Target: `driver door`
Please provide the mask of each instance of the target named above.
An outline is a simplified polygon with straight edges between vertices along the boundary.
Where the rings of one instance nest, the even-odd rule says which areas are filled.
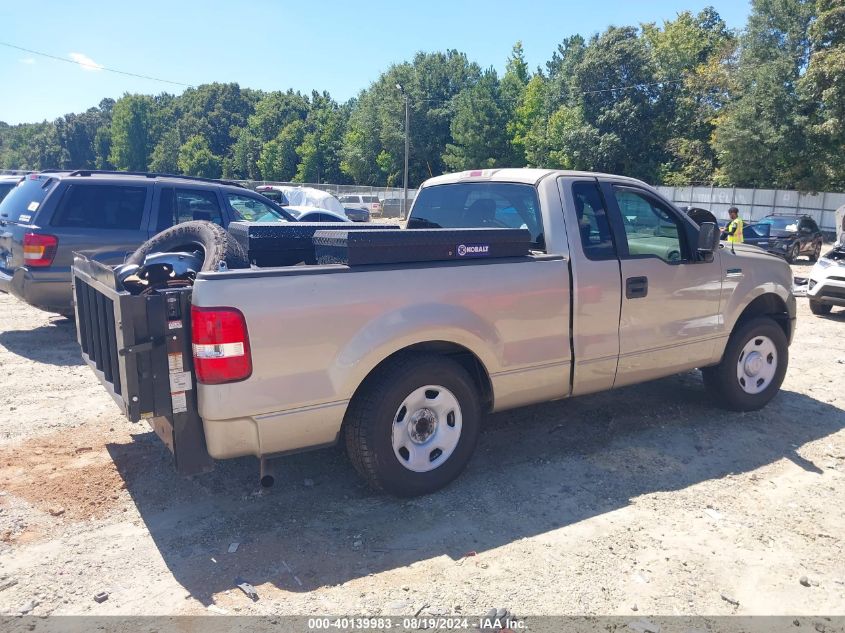
[[[690,221],[672,206],[647,189],[623,183],[604,182],[603,187],[619,252],[622,288],[619,336],[620,353],[614,386],[622,386],[673,374],[712,362],[716,339],[722,335],[723,323],[719,312],[722,276],[718,251],[710,262],[697,259]]]

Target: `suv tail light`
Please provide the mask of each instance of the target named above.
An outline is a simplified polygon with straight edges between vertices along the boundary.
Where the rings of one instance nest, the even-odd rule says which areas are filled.
[[[58,237],[50,235],[31,233],[25,233],[23,241],[23,253],[25,263],[33,267],[46,267],[51,265],[56,254],[58,243]]]
[[[197,381],[203,384],[220,384],[244,380],[252,374],[251,354],[245,318],[239,310],[232,308],[204,308],[192,306],[191,310],[193,355]]]

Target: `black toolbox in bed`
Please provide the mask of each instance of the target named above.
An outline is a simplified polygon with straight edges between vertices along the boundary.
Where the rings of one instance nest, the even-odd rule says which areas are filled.
[[[312,264],[316,263],[313,239],[315,232],[329,228],[353,231],[398,229],[399,227],[390,225],[340,222],[336,223],[275,222],[255,223],[238,221],[229,224],[228,231],[245,251],[250,262],[261,267],[288,266],[301,263]]]
[[[530,252],[531,240],[530,232],[525,229],[490,228],[444,229],[409,229],[398,231],[375,231],[359,232],[347,230],[325,230],[325,226],[313,238],[317,264],[345,264],[350,266],[415,262],[527,256]]]

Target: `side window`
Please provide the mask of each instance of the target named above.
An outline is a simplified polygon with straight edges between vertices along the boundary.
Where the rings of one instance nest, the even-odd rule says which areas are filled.
[[[157,227],[158,231],[173,225],[194,220],[200,220],[211,221],[223,227],[223,219],[216,193],[209,190],[173,189],[167,188],[162,190],[161,194]]]
[[[615,187],[614,194],[621,213],[628,247],[629,256],[656,256],[668,262],[676,262],[684,259],[683,232],[680,219],[667,207],[662,203],[648,195],[630,189]]]
[[[612,239],[609,222],[602,198],[597,184],[593,182],[577,182],[572,185],[572,190],[582,246],[587,257],[592,260],[601,260],[616,259],[617,255]]]
[[[140,230],[147,194],[147,187],[139,187],[116,185],[72,185],[65,194],[51,224],[58,227],[107,229],[118,230]]]
[[[230,206],[238,218],[251,222],[269,222],[281,220],[282,216],[271,206],[255,198],[248,196],[237,194],[227,193],[226,196]]]

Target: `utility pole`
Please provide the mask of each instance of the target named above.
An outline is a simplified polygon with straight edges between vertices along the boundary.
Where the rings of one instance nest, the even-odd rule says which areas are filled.
[[[407,216],[408,179],[409,163],[409,135],[410,131],[409,104],[409,98],[403,86],[397,83],[396,87],[404,97],[405,105],[405,139],[404,162],[403,192],[402,207],[402,216],[404,220]]]

